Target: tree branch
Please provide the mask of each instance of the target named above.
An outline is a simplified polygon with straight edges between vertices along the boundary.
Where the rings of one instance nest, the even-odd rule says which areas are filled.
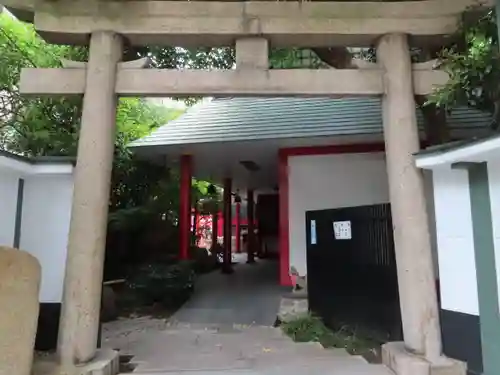
[[[426,135],[426,139],[429,145],[435,145],[449,142],[451,139],[450,131],[447,122],[447,114],[445,108],[439,107],[433,103],[427,103],[426,97],[422,96],[415,96],[415,101],[421,111],[424,118],[424,127]]]
[[[353,57],[351,52],[347,48],[343,47],[328,47],[326,48],[313,48],[312,50],[318,57],[322,61],[326,64],[334,68],[339,69],[353,69],[357,68],[353,62]]]

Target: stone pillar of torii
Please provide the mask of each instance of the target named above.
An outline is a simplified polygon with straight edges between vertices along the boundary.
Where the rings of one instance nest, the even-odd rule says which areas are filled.
[[[441,43],[444,37],[456,31],[461,14],[475,0],[428,0],[408,2],[314,3],[267,2],[101,1],[50,1],[38,0],[34,7],[34,25],[47,40],[60,43],[81,43],[90,37],[89,63],[66,62],[62,69],[23,69],[20,86],[22,93],[34,95],[83,95],[84,99],[69,240],[63,306],[61,318],[58,349],[62,365],[69,366],[88,363],[96,356],[109,190],[112,166],[117,96],[121,95],[142,96],[222,95],[233,96],[381,96],[390,198],[392,210],[404,343],[385,345],[383,361],[398,374],[429,375],[436,366],[454,368],[461,374],[465,367],[442,357],[438,308],[422,175],[415,167],[412,155],[420,149],[414,95],[429,95],[435,86],[446,82],[447,74],[432,69],[432,63],[410,64],[410,43]],[[157,44],[211,46],[235,44],[237,68],[229,71],[186,71],[145,69],[147,61],[121,62],[125,40],[132,44]],[[378,63],[363,63],[358,69],[286,70],[268,70],[269,43],[279,46],[361,46],[376,45]],[[20,0],[5,0],[15,6]]]
[[[388,34],[381,38],[377,47],[377,56],[379,64],[384,70],[384,84],[385,92],[382,98],[382,114],[389,188],[396,254],[399,294],[405,346],[413,352],[422,354],[432,363],[438,362],[441,356],[441,337],[430,236],[422,174],[415,166],[413,156],[420,148],[420,144],[411,74],[411,61],[407,34]]]

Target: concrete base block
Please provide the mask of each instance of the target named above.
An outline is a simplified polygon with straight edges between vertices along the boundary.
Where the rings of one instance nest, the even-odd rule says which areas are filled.
[[[119,372],[119,357],[118,352],[110,349],[102,349],[97,352],[96,357],[89,363],[77,367],[78,371],[78,375],[117,375]]]
[[[117,375],[119,372],[119,357],[118,352],[110,349],[101,349],[97,351],[95,358],[91,362],[81,365],[76,366],[70,369],[60,366],[55,357],[44,357],[35,361],[33,375]]]
[[[467,371],[466,364],[462,362],[443,357],[439,361],[438,363],[432,363],[421,357],[411,353],[406,350],[403,342],[393,342],[385,344],[382,348],[382,357],[383,363],[393,371],[397,375],[466,375]]]
[[[298,318],[307,315],[309,311],[307,293],[291,293],[286,295],[281,298],[280,306],[278,314],[278,318],[282,321],[286,321]]]

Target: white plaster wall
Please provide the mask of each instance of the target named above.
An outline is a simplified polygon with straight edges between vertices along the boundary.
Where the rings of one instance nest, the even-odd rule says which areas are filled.
[[[61,302],[63,286],[70,218],[73,187],[73,180],[72,175],[62,174],[60,175],[31,175],[25,179],[21,232],[21,238],[20,247],[38,258],[42,267],[42,279],[40,297],[40,302]]]
[[[384,153],[364,153],[362,154],[351,154],[295,156],[289,158],[289,231],[290,253],[290,266],[294,266],[301,275],[307,273],[306,254],[306,228],[305,215],[306,211],[379,204],[389,202],[388,185]]]
[[[438,249],[441,302],[443,309],[475,315],[479,315],[477,285],[473,238],[468,176],[468,172],[463,170],[443,168],[443,169],[434,170],[433,174],[435,214],[437,231],[436,236]]]
[[[499,299],[499,305],[500,303],[500,161],[496,160],[488,163],[488,169],[490,193],[490,197],[492,213],[492,221],[494,241],[496,264]]]
[[[20,174],[4,168],[0,168],[0,246],[6,246],[11,247],[13,246],[15,227],[15,222],[17,206],[18,184]]]

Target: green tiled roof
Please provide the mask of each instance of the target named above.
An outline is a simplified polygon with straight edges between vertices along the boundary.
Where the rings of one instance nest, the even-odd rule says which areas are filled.
[[[150,135],[132,143],[131,146],[173,145],[233,141],[302,137],[332,136],[361,134],[368,135],[382,133],[381,99],[377,98],[349,98],[339,99],[317,98],[256,98],[249,97],[217,99],[191,109],[184,115],[159,128]],[[490,114],[466,108],[456,108],[448,119],[452,129],[459,129],[479,127],[487,127],[490,122]],[[420,127],[424,123],[419,110],[417,111]]]
[[[460,140],[439,145],[429,147],[415,154],[417,156],[423,156],[440,155],[449,152],[461,149],[468,147],[476,146],[486,142],[493,141],[498,141],[500,138],[500,134],[491,135],[482,137],[476,137],[469,139],[464,140]]]

